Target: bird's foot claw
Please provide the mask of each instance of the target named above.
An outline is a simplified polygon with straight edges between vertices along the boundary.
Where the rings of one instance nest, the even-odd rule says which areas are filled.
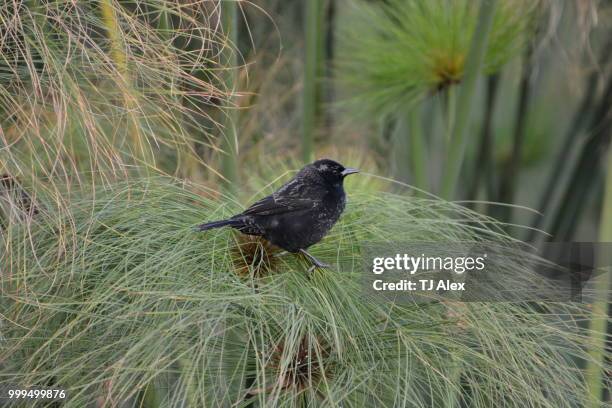
[[[315,270],[316,269],[331,269],[331,265],[318,261],[315,263],[314,261],[307,271],[307,276],[310,277]]]
[[[310,268],[307,271],[307,275],[310,276],[312,272],[316,269],[331,269],[331,266],[325,263],[320,261],[316,258],[304,250],[299,250],[302,254],[311,264]]]

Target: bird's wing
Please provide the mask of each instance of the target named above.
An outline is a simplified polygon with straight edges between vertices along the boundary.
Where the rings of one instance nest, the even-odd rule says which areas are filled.
[[[315,189],[310,188],[301,180],[296,177],[278,189],[275,193],[260,200],[255,203],[242,213],[244,215],[252,215],[267,216],[312,209],[318,206],[322,198],[321,194]]]
[[[242,215],[265,216],[276,215],[289,212],[293,212],[315,208],[318,204],[318,200],[289,197],[280,197],[275,195],[271,195],[259,200],[242,213]]]

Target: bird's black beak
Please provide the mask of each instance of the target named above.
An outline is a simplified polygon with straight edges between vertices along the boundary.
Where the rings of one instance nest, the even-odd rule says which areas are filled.
[[[347,176],[351,174],[359,173],[359,170],[355,168],[345,168],[341,173],[341,174],[343,177]]]

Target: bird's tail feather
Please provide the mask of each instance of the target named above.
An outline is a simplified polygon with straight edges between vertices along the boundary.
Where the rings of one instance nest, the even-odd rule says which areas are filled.
[[[230,226],[234,225],[235,221],[236,220],[227,219],[229,220],[222,220],[205,223],[200,225],[196,227],[196,231],[204,231],[216,228],[218,228],[226,226]]]

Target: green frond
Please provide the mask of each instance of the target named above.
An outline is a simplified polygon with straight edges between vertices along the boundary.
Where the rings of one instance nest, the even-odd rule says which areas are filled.
[[[361,0],[349,0],[343,3],[350,11],[340,27],[341,54],[337,63],[340,81],[348,88],[349,101],[373,112],[394,112],[399,107],[411,106],[414,102],[440,90],[461,82],[471,41],[476,26],[478,9],[471,0],[433,0],[429,1],[395,0],[376,2]],[[502,1],[495,14],[483,65],[485,73],[490,74],[497,71],[522,49],[532,24],[538,2],[518,0]]]
[[[294,406],[303,402],[316,406],[441,406],[450,391],[462,388],[466,405],[486,408],[503,401],[506,406],[569,407],[581,402],[585,393],[580,374],[570,356],[584,357],[584,338],[577,326],[563,316],[583,317],[588,313],[577,305],[560,304],[468,303],[455,313],[453,303],[393,304],[369,297],[361,286],[363,248],[375,242],[416,242],[486,241],[508,246],[514,243],[491,221],[457,205],[435,199],[411,198],[349,185],[350,201],[345,215],[327,238],[312,248],[313,253],[335,267],[306,276],[307,265],[292,254],[273,252],[275,273],[245,275],[234,261],[238,242],[229,229],[195,233],[192,228],[203,221],[226,217],[241,209],[237,203],[213,197],[210,192],[156,177],[139,182],[71,192],[70,207],[60,212],[49,199],[40,196],[42,211],[29,225],[15,224],[2,235],[1,284],[3,294],[0,311],[3,320],[0,380],[32,385],[53,383],[68,390],[67,406],[83,406],[111,395],[114,401],[133,401],[146,389],[162,397],[162,406],[221,406],[256,400],[266,406]],[[532,279],[521,262],[510,259],[497,266],[501,281],[511,268]],[[465,374],[453,381],[451,374],[459,358]]]

